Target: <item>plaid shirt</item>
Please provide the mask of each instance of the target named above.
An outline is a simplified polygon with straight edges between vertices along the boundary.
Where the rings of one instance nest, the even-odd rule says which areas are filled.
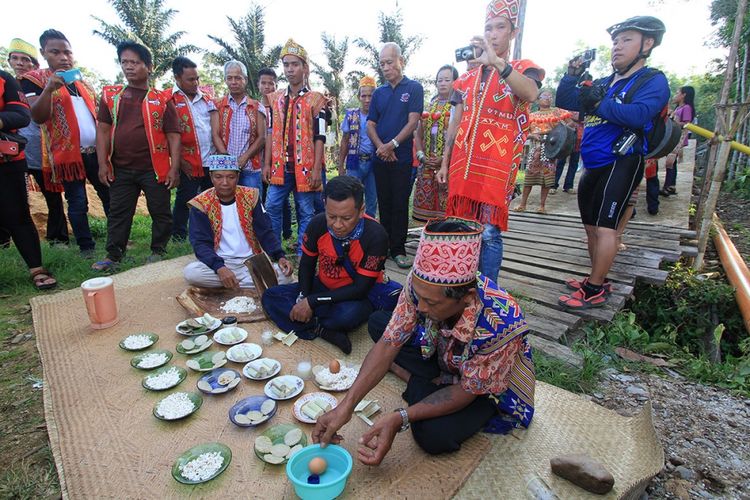
[[[250,120],[247,114],[247,102],[248,98],[246,95],[239,103],[230,95],[228,99],[229,106],[232,110],[232,115],[229,128],[230,132],[227,147],[227,154],[235,156],[239,156],[247,150],[250,146],[249,142],[252,130]],[[264,116],[266,113],[265,108],[259,103],[259,110]],[[245,168],[249,169],[253,167],[249,161]]]

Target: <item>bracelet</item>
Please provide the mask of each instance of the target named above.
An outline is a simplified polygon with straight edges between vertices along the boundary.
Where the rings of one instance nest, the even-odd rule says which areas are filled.
[[[421,151],[417,151],[416,156],[417,160],[421,162],[423,162],[425,155],[424,151],[420,150]]]
[[[513,69],[513,67],[508,63],[506,63],[505,67],[502,71],[499,76],[503,79],[507,79],[510,74],[512,73]]]
[[[400,144],[399,143],[395,138],[390,141],[394,146],[394,148],[398,148]]]

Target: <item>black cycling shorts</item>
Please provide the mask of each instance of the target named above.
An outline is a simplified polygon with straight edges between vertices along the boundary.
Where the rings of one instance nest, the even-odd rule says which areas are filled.
[[[586,225],[616,229],[625,211],[629,199],[634,190],[638,187],[643,177],[645,162],[641,155],[631,155],[618,158],[613,164],[599,168],[585,169],[578,186],[578,202],[582,223]]]

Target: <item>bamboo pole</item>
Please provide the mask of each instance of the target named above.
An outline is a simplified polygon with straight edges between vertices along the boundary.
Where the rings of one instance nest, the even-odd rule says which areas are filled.
[[[736,141],[732,141],[727,138],[723,136],[719,135],[717,138],[718,141],[727,142],[729,143],[731,149],[738,151],[747,155],[750,155],[750,146],[745,145],[740,143]],[[684,128],[705,138],[711,139],[716,136],[714,133],[708,130],[693,124],[687,123],[689,124],[684,125]]]
[[[712,180],[702,208],[702,217],[699,228],[698,253],[693,266],[697,270],[702,269],[706,248],[720,190],[725,176],[728,158],[731,150],[729,144],[726,140],[721,143],[713,172]],[[728,101],[730,91],[734,78],[734,73],[741,36],[744,25],[744,18],[747,7],[747,0],[739,0],[737,6],[736,17],[727,65],[726,73],[717,110],[717,122],[716,135],[719,136],[723,135],[732,128],[733,114],[727,111],[726,105]],[[738,119],[744,119],[742,113],[738,113]],[[727,113],[722,117],[718,116],[721,113]],[[705,193],[701,193],[702,198]]]

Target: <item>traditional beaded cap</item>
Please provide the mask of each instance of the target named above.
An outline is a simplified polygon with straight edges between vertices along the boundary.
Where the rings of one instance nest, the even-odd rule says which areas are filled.
[[[207,167],[211,171],[241,171],[236,156],[228,155],[210,155],[203,166]]]
[[[371,76],[367,75],[367,76],[362,77],[359,82],[359,88],[366,87],[376,87],[378,86],[376,80]]]
[[[414,263],[412,275],[425,282],[445,286],[461,286],[475,281],[478,268],[481,245],[482,225],[474,221],[456,218],[431,219],[423,230]],[[452,222],[465,224],[470,229],[465,232],[446,232],[435,229],[435,225],[443,222]]]
[[[34,59],[34,60],[38,60],[38,52],[36,48],[31,44],[19,38],[12,39],[8,48],[8,53],[21,53],[26,55]]]
[[[283,61],[283,57],[287,55],[291,55],[301,58],[306,64],[308,61],[308,55],[305,49],[291,38],[290,38],[283,47],[281,52],[280,57]]]
[[[515,28],[517,25],[519,10],[519,0],[492,0],[488,5],[487,10],[486,21],[498,17],[507,17]]]

